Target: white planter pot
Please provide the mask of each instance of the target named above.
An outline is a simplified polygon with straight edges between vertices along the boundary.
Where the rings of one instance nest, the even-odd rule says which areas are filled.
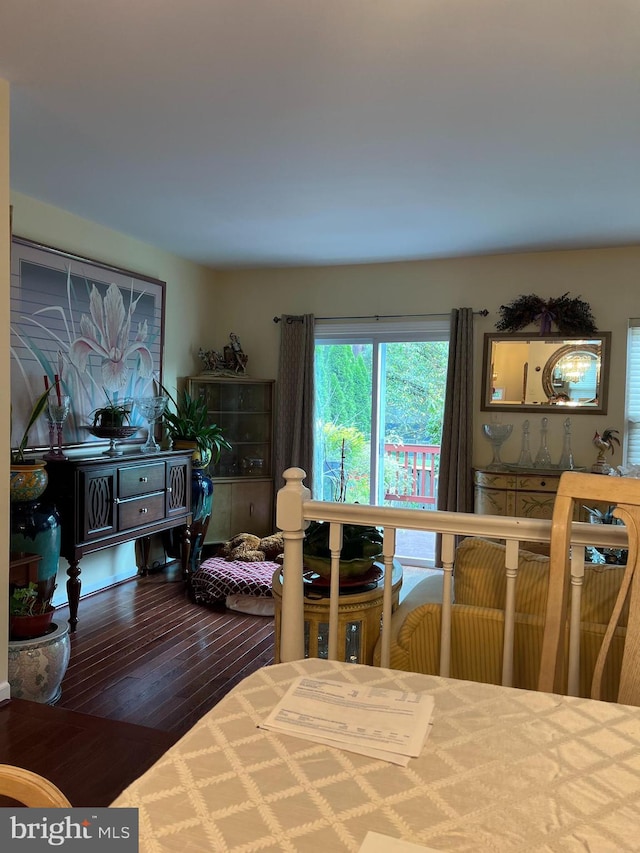
[[[61,684],[70,659],[70,641],[68,624],[55,625],[54,631],[42,637],[25,640],[10,640],[8,647],[8,677],[12,697],[50,704],[57,702],[61,694]]]

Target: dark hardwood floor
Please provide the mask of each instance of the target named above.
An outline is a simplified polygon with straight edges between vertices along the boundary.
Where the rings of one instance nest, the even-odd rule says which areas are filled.
[[[14,699],[0,707],[0,763],[17,764],[45,775],[63,790],[74,806],[107,806],[122,789],[139,775],[246,675],[273,661],[273,618],[251,616],[192,603],[173,568],[122,584],[80,601],[78,628],[71,641],[71,660],[62,687],[62,697],[54,707]],[[55,619],[68,619],[68,608],[59,608]]]

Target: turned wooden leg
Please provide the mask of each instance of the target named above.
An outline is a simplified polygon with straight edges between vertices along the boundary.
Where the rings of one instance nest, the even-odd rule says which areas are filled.
[[[190,568],[191,546],[191,526],[186,524],[182,530],[181,545],[181,563],[183,579],[190,585]]]
[[[147,575],[149,568],[149,560],[151,541],[151,536],[143,536],[140,540],[141,553],[142,559],[142,564],[139,570],[139,574],[143,577]]]
[[[67,571],[68,579],[66,583],[70,615],[69,620],[70,632],[75,632],[78,619],[77,617],[80,597],[81,583],[79,579],[81,572],[78,560],[69,561],[69,567]]]

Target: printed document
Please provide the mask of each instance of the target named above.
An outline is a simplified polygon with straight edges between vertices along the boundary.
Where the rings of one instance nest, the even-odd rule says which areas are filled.
[[[287,692],[260,727],[272,731],[299,737],[406,766],[411,758],[419,755],[430,730],[434,701],[429,694],[381,688],[376,686],[321,680],[302,675],[292,683]]]
[[[363,843],[359,849],[358,853],[439,853],[433,848],[423,846],[370,831],[366,835]]]

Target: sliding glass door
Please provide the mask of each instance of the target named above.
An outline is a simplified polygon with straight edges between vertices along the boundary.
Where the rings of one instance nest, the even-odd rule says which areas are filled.
[[[316,331],[315,366],[314,498],[432,510],[436,508],[440,447],[448,353],[448,324],[422,322],[418,324],[373,328],[317,325]],[[405,531],[398,534],[397,553],[401,561],[418,565],[432,565],[434,553],[433,536]]]

